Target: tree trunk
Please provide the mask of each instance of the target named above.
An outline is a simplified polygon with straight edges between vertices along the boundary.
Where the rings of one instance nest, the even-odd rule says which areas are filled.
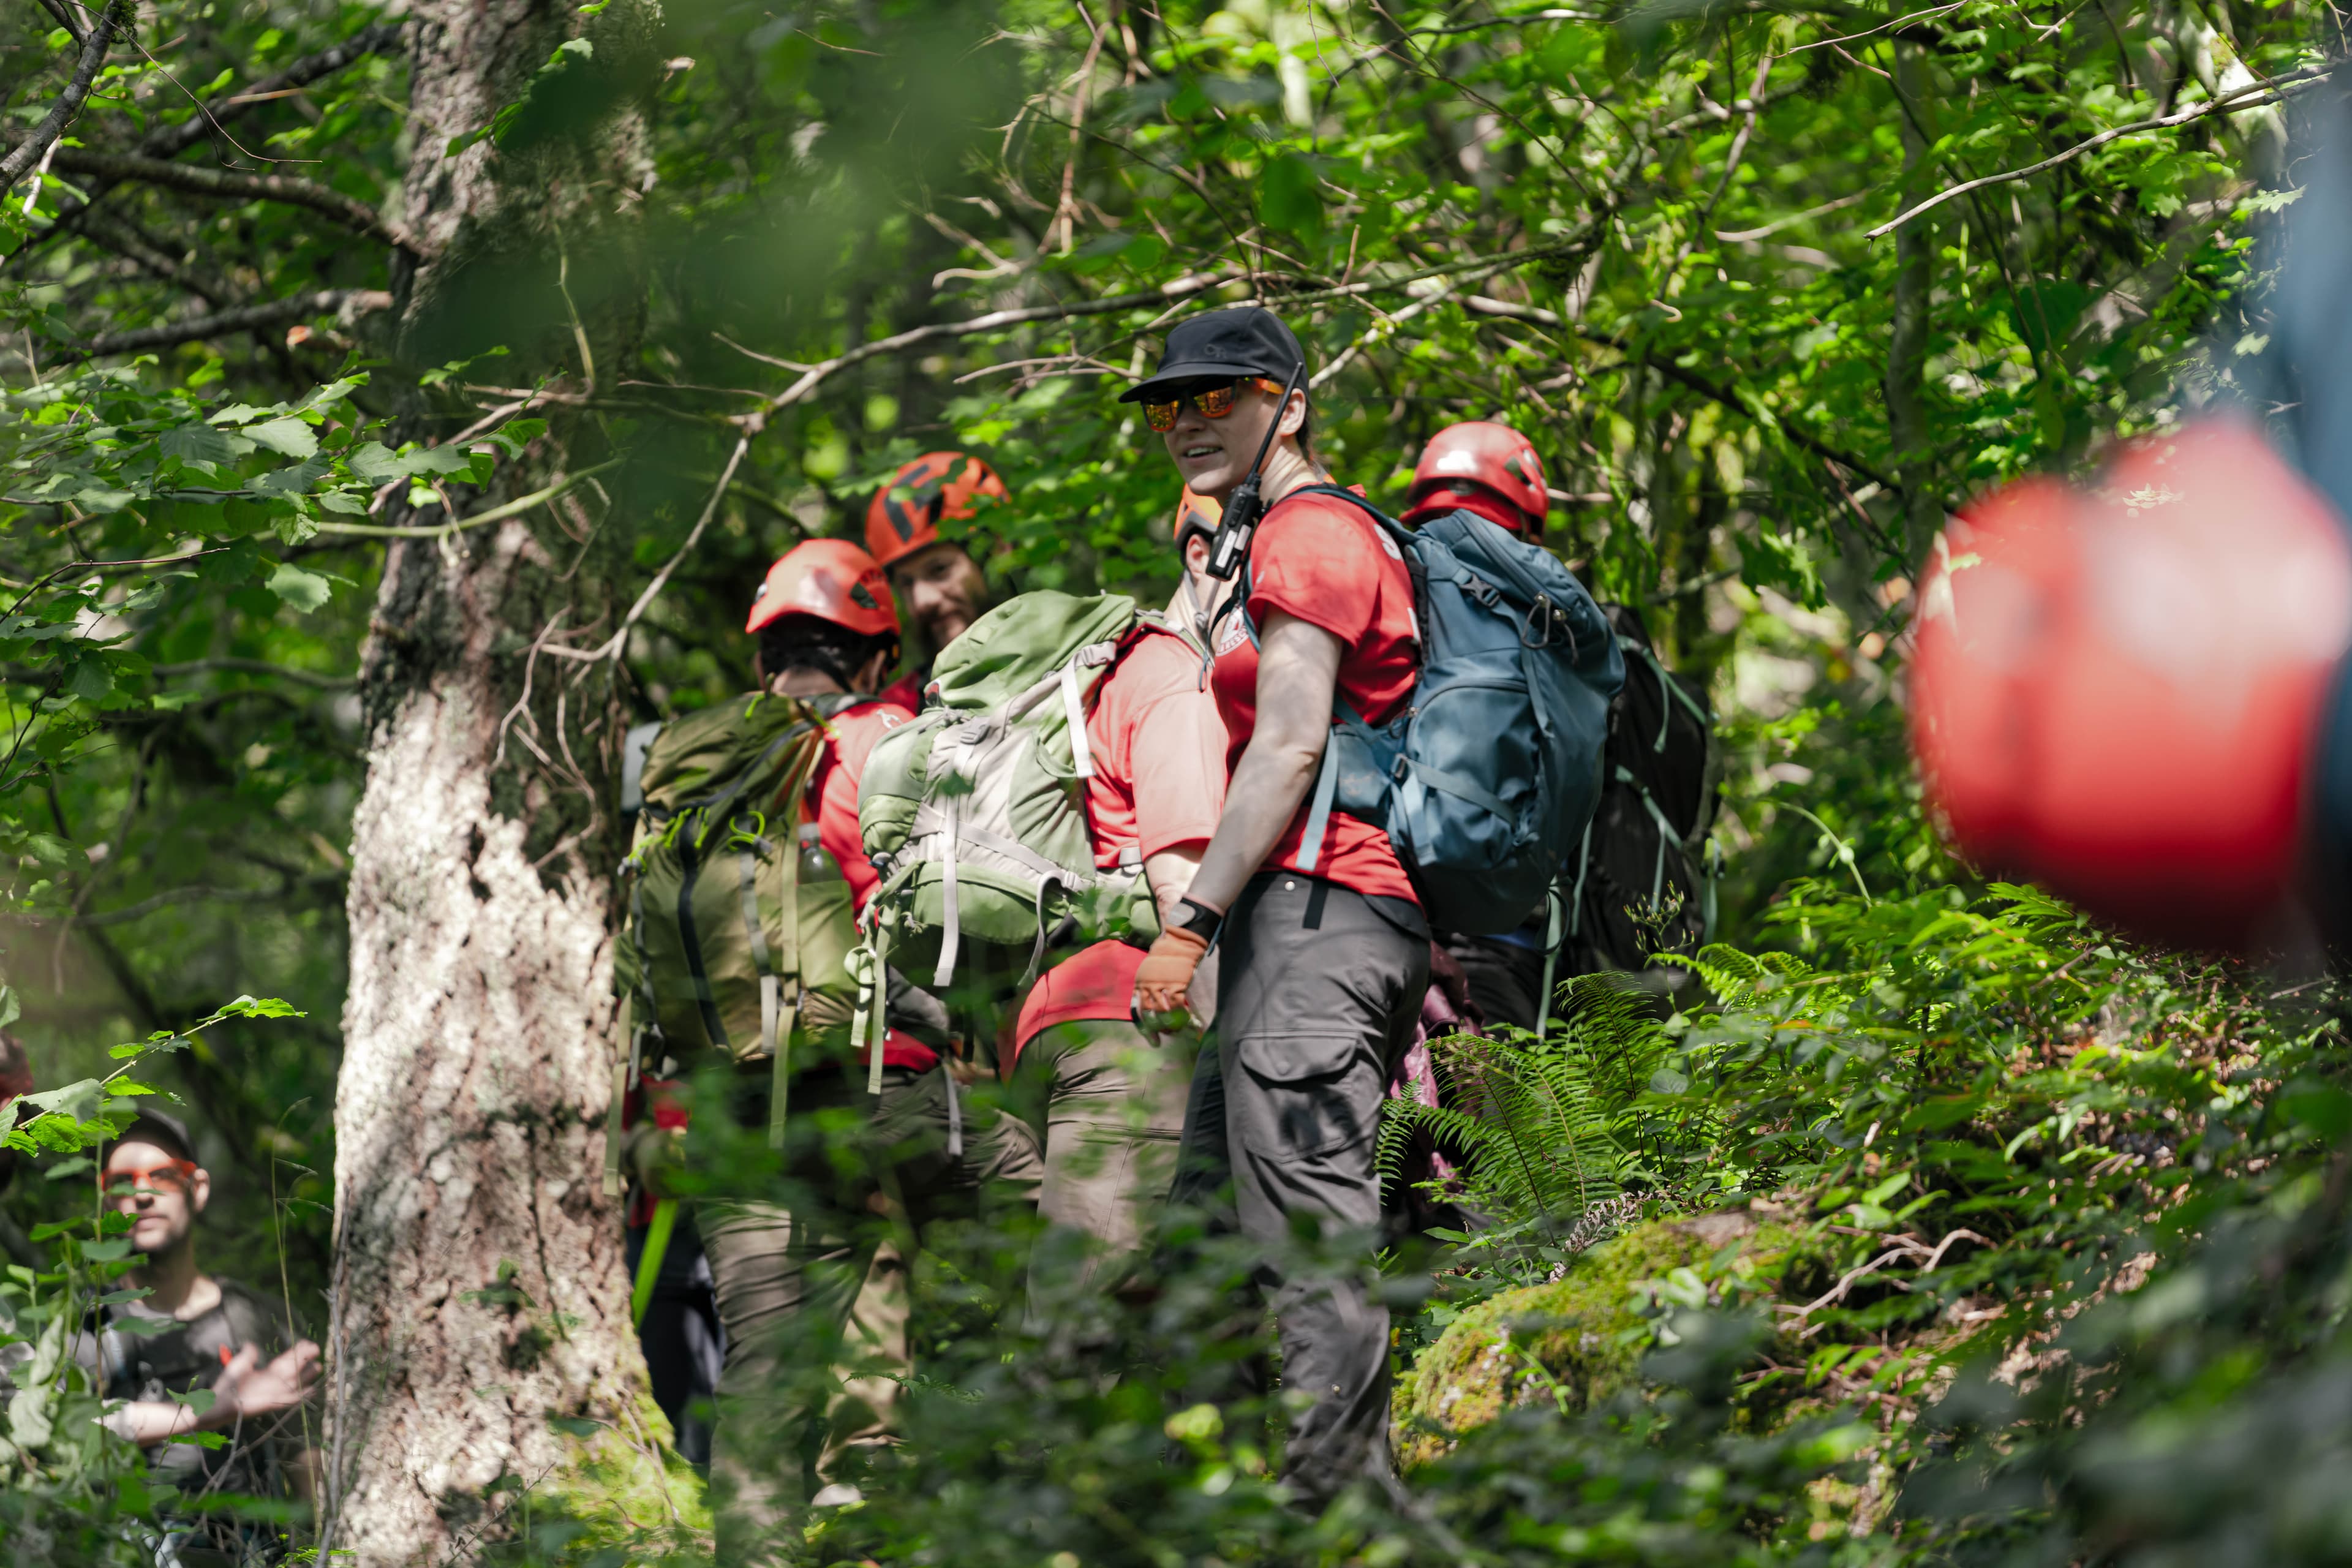
[[[625,603],[625,530],[581,528],[547,508],[446,539],[392,542],[362,672],[369,730],[368,781],[354,822],[349,899],[351,974],[337,1109],[336,1311],[330,1337],[329,1543],[367,1565],[452,1562],[506,1532],[504,1514],[528,1490],[542,1507],[580,1452],[551,1422],[637,1436],[645,1373],[628,1317],[620,1214],[600,1183],[614,1026],[607,879],[620,853],[609,785],[621,727],[614,667],[559,662],[534,645],[609,634]],[[580,22],[553,0],[420,0],[414,7],[412,159],[400,210],[415,248],[396,276],[399,357],[421,366],[505,343],[498,378],[530,386],[542,374],[609,384],[634,351],[644,308],[631,221],[649,166],[631,59],[651,43],[652,16],[623,0],[595,19],[593,79],[573,78],[560,115],[531,100],[510,139],[445,157],[446,144],[532,94],[533,77]],[[558,424],[458,510],[481,510],[602,458],[593,424]],[[417,439],[448,439],[457,426],[416,406],[407,428]],[[385,521],[438,523],[394,503]]]

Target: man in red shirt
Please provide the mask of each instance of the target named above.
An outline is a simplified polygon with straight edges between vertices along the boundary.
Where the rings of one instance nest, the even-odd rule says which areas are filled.
[[[987,463],[964,452],[946,451],[928,453],[905,464],[871,500],[866,521],[866,546],[915,624],[925,650],[919,662],[881,692],[910,711],[918,710],[936,656],[991,607],[984,574],[962,542],[943,536],[938,525],[943,521],[975,517],[987,500],[1003,503],[1011,498],[1003,480]]]
[[[1051,1225],[1074,1227],[1092,1238],[1093,1249],[1075,1275],[1054,1281],[1076,1299],[1099,1279],[1115,1283],[1141,1244],[1144,1215],[1169,1189],[1204,1009],[1197,1009],[1192,1029],[1147,1034],[1133,1022],[1130,1005],[1144,951],[1121,940],[1096,942],[1048,970],[1028,994],[1013,1039],[1012,1091],[1044,1140],[1039,1213]],[[1178,548],[1185,571],[1175,596],[1153,627],[1139,628],[1097,690],[1087,727],[1095,766],[1086,795],[1096,862],[1102,868],[1141,867],[1164,921],[1171,919],[1219,818],[1226,779],[1226,737],[1215,701],[1203,687],[1202,631],[1217,586],[1205,571],[1217,510],[1187,490],[1178,511]]]
[[[1334,811],[1324,832],[1308,839],[1309,801],[1339,701],[1375,726],[1391,721],[1417,682],[1417,635],[1412,585],[1400,552],[1357,506],[1310,488],[1328,481],[1312,451],[1307,397],[1283,384],[1304,367],[1303,352],[1286,326],[1264,309],[1242,308],[1198,315],[1171,329],[1156,374],[1122,396],[1140,403],[1188,486],[1223,505],[1245,478],[1267,430],[1275,432],[1260,477],[1268,505],[1228,612],[1213,625],[1213,692],[1228,732],[1232,773],[1220,820],[1175,916],[1137,972],[1138,1016],[1174,1014],[1189,1006],[1201,957],[1221,941],[1216,988],[1219,1050],[1201,1057],[1183,1138],[1185,1195],[1213,1188],[1228,1171],[1242,1232],[1266,1249],[1260,1265],[1274,1279],[1286,1387],[1314,1401],[1292,1421],[1281,1474],[1301,1501],[1319,1507],[1358,1478],[1388,1476],[1388,1313],[1366,1287],[1381,1211],[1375,1156],[1381,1099],[1413,1036],[1429,976],[1429,925],[1383,827]],[[1338,1267],[1298,1264],[1292,1237],[1301,1219],[1318,1230]]]
[[[866,1067],[848,1045],[847,1019],[795,1043],[786,1166],[793,1196],[786,1203],[733,1194],[702,1203],[698,1217],[726,1340],[712,1465],[722,1562],[756,1560],[753,1539],[782,1525],[808,1491],[801,1435],[822,1405],[824,1440],[814,1465],[816,1507],[858,1500],[847,1463],[854,1451],[890,1442],[892,1406],[908,1370],[906,1248],[893,1235],[950,1208],[965,1208],[1009,1159],[1000,1121],[966,1118],[943,1058],[945,1014],[924,994],[894,984],[879,1100],[866,1094]],[[746,626],[760,637],[759,673],[769,691],[818,700],[872,690],[898,656],[898,620],[886,580],[868,554],[845,540],[803,542],[772,566]],[[836,710],[826,721],[826,745],[796,814],[850,885],[853,905],[861,910],[878,881],[864,854],[856,814],[859,781],[874,743],[912,714],[896,704],[871,699]],[[772,1068],[761,1061],[734,1079],[731,1110],[742,1131],[767,1128]],[[727,1177],[734,1146],[698,1122],[688,1136],[704,1146],[694,1165]]]

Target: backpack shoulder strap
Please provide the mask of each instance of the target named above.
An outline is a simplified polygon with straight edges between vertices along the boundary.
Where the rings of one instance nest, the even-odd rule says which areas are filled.
[[[1295,498],[1307,495],[1325,495],[1347,501],[1364,512],[1376,529],[1384,531],[1396,544],[1409,572],[1416,602],[1423,596],[1423,583],[1412,531],[1360,494],[1336,484],[1313,484],[1291,491],[1266,508],[1265,518]],[[1238,613],[1245,633],[1255,647],[1259,641],[1257,629],[1247,607],[1254,571],[1251,556],[1245,553],[1235,581],[1234,591],[1212,616],[1211,630],[1228,615]]]

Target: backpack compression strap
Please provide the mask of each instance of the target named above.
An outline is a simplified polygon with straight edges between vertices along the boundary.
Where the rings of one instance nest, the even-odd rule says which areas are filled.
[[[1660,730],[1653,750],[1663,754],[1668,737],[1673,709],[1677,701],[1689,710],[1701,727],[1711,734],[1714,727],[1713,717],[1671,675],[1650,647],[1621,639],[1621,647],[1627,647],[1650,666],[1660,679],[1664,700]]]

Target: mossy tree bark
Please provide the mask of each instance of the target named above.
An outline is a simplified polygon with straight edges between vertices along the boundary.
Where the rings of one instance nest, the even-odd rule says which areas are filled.
[[[368,1565],[458,1561],[501,1534],[514,1496],[550,1484],[574,1458],[557,1422],[634,1425],[645,1375],[629,1321],[619,1214],[599,1184],[613,1034],[607,880],[621,851],[609,784],[622,728],[614,665],[565,660],[546,649],[604,640],[628,604],[627,531],[592,487],[518,516],[443,538],[392,542],[363,662],[369,775],[354,825],[350,883],[351,976],[338,1105],[336,1306],[331,1342],[331,1544]],[[587,23],[554,0],[423,0],[413,7],[413,146],[399,216],[415,248],[397,270],[395,354],[415,367],[506,346],[495,380],[528,387],[548,374],[574,393],[625,373],[644,313],[634,214],[651,178],[641,103],[657,16],[643,0],[625,0],[596,16],[591,49],[549,69],[556,50]],[[481,490],[450,489],[460,515],[530,492],[611,456],[596,425],[557,404],[551,426]],[[406,421],[416,439],[449,441],[465,422],[419,405]],[[448,156],[449,142],[521,103],[509,133]],[[431,526],[446,514],[394,501],[382,521]]]

